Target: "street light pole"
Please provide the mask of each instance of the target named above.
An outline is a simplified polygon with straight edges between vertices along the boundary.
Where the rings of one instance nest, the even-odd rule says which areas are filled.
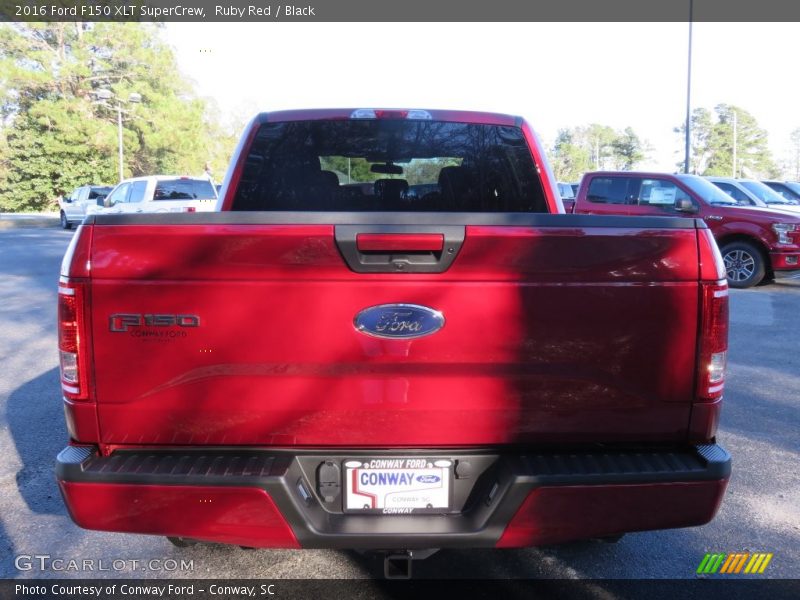
[[[119,180],[122,181],[124,177],[124,171],[123,167],[124,163],[123,133],[122,118],[123,111],[122,104],[124,102],[121,98],[117,97],[116,109],[117,113],[118,139],[118,166]],[[98,99],[96,103],[112,110],[112,107],[107,102],[115,97],[114,93],[107,89],[98,89],[94,94]],[[139,103],[143,100],[140,94],[133,92],[129,94],[127,103]]]
[[[691,76],[692,64],[693,10],[693,0],[689,0],[689,29],[688,52],[687,85],[686,115],[685,132],[685,155],[684,172],[688,174],[690,171],[690,155],[691,147],[690,143],[691,137]]]

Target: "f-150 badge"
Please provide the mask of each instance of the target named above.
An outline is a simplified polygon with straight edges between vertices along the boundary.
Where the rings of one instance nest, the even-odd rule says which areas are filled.
[[[109,316],[109,331],[117,333],[127,332],[132,337],[145,339],[150,338],[165,340],[183,337],[187,337],[186,328],[196,328],[200,326],[200,319],[198,315],[184,314],[147,314],[125,313],[116,313]]]
[[[354,320],[354,325],[359,332],[375,337],[391,339],[407,339],[421,337],[433,334],[443,327],[445,323],[444,314],[429,307],[413,304],[385,304],[367,308],[358,313]]]

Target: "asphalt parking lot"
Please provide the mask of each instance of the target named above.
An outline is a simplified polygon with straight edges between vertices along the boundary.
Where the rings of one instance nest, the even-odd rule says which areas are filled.
[[[382,564],[350,552],[248,550],[205,543],[179,550],[162,538],[83,531],[68,518],[53,477],[53,460],[67,439],[59,394],[55,324],[56,288],[60,259],[73,233],[55,228],[20,228],[0,229],[0,503],[0,577],[115,577],[368,578],[379,572]],[[415,577],[467,578],[692,578],[705,552],[770,552],[775,554],[765,576],[780,578],[800,578],[800,415],[797,405],[800,400],[800,279],[783,278],[771,285],[731,293],[731,330],[726,400],[718,439],[734,456],[733,476],[719,515],[711,524],[700,528],[630,534],[616,544],[588,542],[536,549],[443,551],[414,566]],[[83,572],[42,569],[39,561],[14,560],[20,556],[48,555],[50,559],[123,561],[107,571]],[[166,559],[190,561],[191,567],[165,570]]]

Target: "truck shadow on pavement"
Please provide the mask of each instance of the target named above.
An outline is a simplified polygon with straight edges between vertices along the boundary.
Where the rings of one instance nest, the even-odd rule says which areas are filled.
[[[9,578],[16,575],[16,571],[13,567],[13,563],[16,552],[16,549],[7,532],[4,526],[4,517],[0,514],[0,578]]]
[[[59,368],[53,368],[18,388],[9,396],[6,409],[6,418],[12,439],[23,466],[16,474],[16,482],[19,493],[31,511],[37,514],[66,514],[54,475],[54,463],[56,455],[65,445],[68,437],[63,420],[63,415],[59,392]]]
[[[497,584],[508,579],[560,579],[586,576],[582,568],[587,560],[599,565],[606,561],[615,562],[619,557],[621,547],[592,540],[583,540],[552,546],[517,549],[468,548],[464,549],[443,549],[426,559],[413,562],[413,580],[463,579],[490,580]],[[383,556],[378,553],[367,553],[347,552],[348,557],[378,581],[383,579]],[[509,595],[499,594],[500,598],[519,597],[513,593]],[[622,548],[622,554],[627,554],[626,550]],[[524,597],[531,597],[528,592]]]

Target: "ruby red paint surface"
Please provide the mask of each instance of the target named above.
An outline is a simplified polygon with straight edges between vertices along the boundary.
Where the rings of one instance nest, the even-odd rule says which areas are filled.
[[[718,511],[728,480],[656,484],[543,487],[531,492],[509,524],[497,544],[498,548],[508,548],[550,544],[591,537],[613,536],[625,532],[701,525],[710,521]]]
[[[95,226],[92,253],[92,342],[101,439],[110,444],[200,444],[430,446],[548,442],[684,440],[693,396],[698,304],[697,230],[543,229],[470,225],[458,256],[446,274],[355,274],[347,268],[335,245],[332,225],[181,226]],[[447,324],[435,335],[412,340],[387,340],[367,336],[354,329],[353,319],[366,306],[388,303],[422,304],[443,312]],[[196,315],[200,325],[163,339],[153,327],[111,332],[108,318],[114,313]]]
[[[71,516],[77,524],[87,529],[184,537],[224,543],[259,547],[282,548],[300,548],[296,538],[269,495],[263,489],[243,487],[166,486],[60,482],[61,491]]]

